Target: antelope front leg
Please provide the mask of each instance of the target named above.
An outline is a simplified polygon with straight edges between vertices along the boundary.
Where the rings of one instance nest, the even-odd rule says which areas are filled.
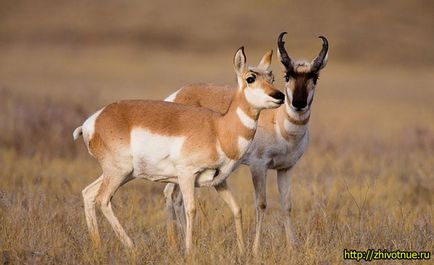
[[[291,168],[283,170],[277,170],[277,180],[278,188],[280,195],[281,204],[284,214],[285,221],[284,221],[286,237],[287,241],[287,245],[289,249],[298,245],[298,242],[291,218],[291,212],[292,208],[291,201],[291,196],[290,187],[291,189],[290,180],[290,174]]]
[[[195,183],[195,176],[190,176],[188,177],[179,177],[179,185],[183,200],[186,214],[186,227],[185,238],[186,254],[188,255],[191,253],[192,247],[193,230],[192,228],[194,220],[196,214],[195,199],[194,195]]]
[[[261,234],[263,220],[265,212],[267,206],[266,195],[266,175],[267,167],[255,166],[257,167],[250,167],[250,169],[254,186],[255,196],[256,211],[255,236],[253,246],[253,255],[257,255],[259,251]]]
[[[225,181],[220,184],[221,185],[215,186],[215,188],[219,195],[226,203],[230,208],[233,214],[235,222],[237,237],[237,241],[240,253],[243,254],[244,252],[245,247],[242,228],[242,211],[233,195],[228,186],[226,181]]]

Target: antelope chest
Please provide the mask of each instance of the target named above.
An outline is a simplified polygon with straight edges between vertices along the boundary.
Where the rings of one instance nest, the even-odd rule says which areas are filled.
[[[279,147],[276,147],[277,152],[273,153],[271,156],[270,162],[267,168],[274,169],[282,169],[289,168],[295,165],[301,157],[306,149],[308,144],[308,137],[307,132],[301,139],[293,141],[285,141],[278,143]]]
[[[282,137],[278,137],[273,141],[269,140],[259,141],[254,140],[252,146],[249,150],[248,155],[243,160],[243,164],[254,165],[261,164],[265,166],[269,169],[282,169],[289,168],[295,165],[297,161],[301,158],[308,145],[308,140],[309,138],[307,130],[304,135],[296,137],[289,137],[287,140]],[[269,135],[267,139],[271,138]]]
[[[201,181],[198,186],[214,186],[219,184],[225,180],[241,162],[241,160],[235,160],[228,157],[222,149],[221,145],[218,141],[216,147],[218,158],[218,167],[216,173],[213,178],[209,178],[205,181]],[[203,174],[200,175],[198,179],[204,179]],[[246,144],[246,146],[243,148],[247,148],[249,144],[244,143],[242,144]]]

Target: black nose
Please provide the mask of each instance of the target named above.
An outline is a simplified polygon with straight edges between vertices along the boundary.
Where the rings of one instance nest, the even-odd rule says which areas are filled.
[[[285,96],[282,92],[278,91],[274,91],[276,92],[273,92],[270,96],[281,101],[280,103],[282,104],[284,102]]]
[[[307,106],[307,102],[303,101],[293,100],[292,102],[292,106],[298,110],[301,109],[305,108]]]

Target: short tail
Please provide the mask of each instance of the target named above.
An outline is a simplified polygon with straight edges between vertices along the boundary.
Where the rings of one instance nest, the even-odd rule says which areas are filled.
[[[76,140],[82,135],[82,126],[80,126],[76,128],[73,133],[73,139]]]

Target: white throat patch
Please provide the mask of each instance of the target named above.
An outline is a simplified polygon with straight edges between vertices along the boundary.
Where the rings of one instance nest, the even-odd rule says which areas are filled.
[[[257,122],[246,114],[242,109],[238,107],[236,110],[236,112],[242,124],[247,128],[251,129],[255,129],[257,125]]]

